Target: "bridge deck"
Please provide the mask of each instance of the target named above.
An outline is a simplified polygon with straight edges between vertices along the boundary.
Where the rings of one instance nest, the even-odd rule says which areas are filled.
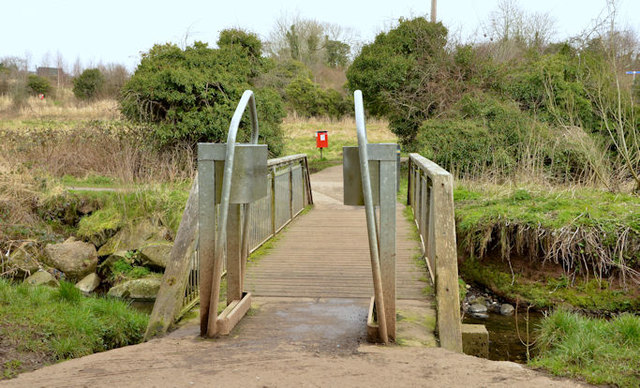
[[[370,298],[373,294],[372,278],[364,209],[360,207],[343,206],[342,201],[342,166],[336,166],[311,176],[315,207],[311,212],[294,220],[269,252],[248,267],[245,288],[258,296],[338,298]],[[413,236],[413,226],[402,214],[403,205],[397,208],[397,299],[425,299],[422,289],[427,285],[423,280],[427,277],[424,269],[420,268],[413,259],[420,252],[419,243]]]

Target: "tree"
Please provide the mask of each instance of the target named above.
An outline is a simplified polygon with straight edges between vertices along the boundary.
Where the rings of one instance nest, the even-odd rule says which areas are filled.
[[[422,122],[444,108],[456,98],[455,88],[460,87],[448,73],[450,59],[445,49],[447,38],[447,29],[440,23],[432,23],[420,17],[411,20],[401,19],[396,27],[387,32],[380,33],[371,44],[364,46],[347,71],[348,87],[352,90],[361,89],[364,95],[365,106],[373,115],[386,116],[389,120],[392,131],[397,134],[406,146],[413,141]]]
[[[209,48],[206,43],[197,42],[182,49],[174,44],[156,45],[144,54],[134,74],[124,86],[120,101],[121,113],[131,120],[152,125],[157,139],[164,145],[169,146],[183,141],[192,146],[201,141],[214,142],[225,141],[230,120],[244,89],[255,89],[261,139],[267,143],[272,154],[277,155],[282,151],[283,139],[279,124],[285,114],[281,98],[275,90],[267,88],[255,88],[255,77],[264,71],[264,63],[259,55],[261,43],[257,44],[253,34],[233,30],[222,32],[217,49]],[[250,131],[244,130],[239,133],[240,141],[246,141]],[[240,125],[246,128],[249,124],[247,114]]]
[[[340,41],[336,40],[330,40],[327,35],[325,38],[326,62],[329,66],[334,68],[339,67],[344,67],[348,64],[349,58],[350,49],[349,45]]]
[[[92,69],[86,69],[77,77],[73,81],[73,92],[76,98],[83,100],[90,100],[96,98],[104,85],[105,80],[104,76],[100,70],[96,68]]]
[[[28,76],[27,82],[27,86],[33,94],[48,94],[51,89],[50,81],[46,78],[32,74]]]
[[[296,16],[291,19],[283,18],[276,21],[276,26],[270,35],[267,50],[270,56],[284,60],[291,59],[302,62],[306,65],[312,67],[320,65],[326,65],[332,67],[343,67],[348,64],[350,49],[350,40],[349,31],[337,25],[326,23],[321,23],[315,20],[303,19]]]

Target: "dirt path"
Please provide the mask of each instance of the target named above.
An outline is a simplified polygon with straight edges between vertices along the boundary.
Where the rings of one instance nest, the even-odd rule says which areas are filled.
[[[287,272],[291,276],[288,281],[276,282],[265,288],[258,289],[260,274],[255,271],[252,286],[257,293],[251,310],[229,337],[212,340],[198,338],[198,326],[194,323],[187,324],[166,337],[138,345],[101,353],[43,368],[0,384],[4,386],[29,387],[33,386],[144,387],[223,386],[225,387],[328,386],[360,387],[425,386],[468,387],[473,386],[534,387],[545,386],[562,387],[577,386],[573,381],[556,379],[513,363],[491,361],[450,352],[440,348],[422,346],[435,344],[434,339],[406,340],[402,343],[419,346],[377,346],[364,342],[367,306],[369,289],[362,291],[358,284],[367,285],[370,273],[356,265],[360,270],[351,273],[349,278],[338,278],[340,282],[354,282],[356,286],[345,288],[346,294],[336,293],[335,285],[327,285],[328,291],[318,288],[321,297],[307,298],[299,296],[305,283],[311,280],[310,273],[299,273],[306,267],[302,265]],[[341,165],[314,175],[311,179],[317,208],[304,217],[319,214],[321,210],[342,209]],[[424,300],[403,299],[398,301],[398,311],[401,316],[415,315],[404,324],[398,323],[398,336],[405,339],[413,336],[413,331],[424,331],[425,324],[414,325],[416,315],[424,319],[431,306]],[[268,296],[280,284],[288,284],[297,278],[302,278],[289,297]],[[407,292],[421,286],[411,275],[402,279],[399,274],[399,291],[405,288]],[[295,249],[302,250],[303,246],[294,246],[304,236],[292,234],[289,242]],[[263,257],[264,265],[277,273],[276,265]],[[288,230],[279,243],[286,247]],[[335,298],[336,294],[350,297]]]
[[[360,321],[363,316],[344,316],[341,311],[348,300],[328,300],[255,298],[256,311],[244,319],[230,337],[216,340],[203,340],[198,337],[198,326],[194,323],[188,324],[167,337],[146,343],[97,354],[43,368],[2,383],[1,386],[22,387],[241,387],[422,387],[426,386],[461,387],[493,386],[498,387],[571,387],[577,385],[571,381],[554,379],[511,362],[496,362],[450,352],[441,348],[390,346],[379,346],[362,343],[362,332],[354,331],[350,321]],[[334,331],[336,315],[346,329]],[[300,325],[300,321],[308,322],[310,317],[316,321],[314,325]]]

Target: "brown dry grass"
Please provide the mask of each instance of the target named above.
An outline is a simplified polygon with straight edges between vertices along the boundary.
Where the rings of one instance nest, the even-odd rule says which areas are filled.
[[[69,90],[62,90],[58,92],[60,98],[48,97],[42,100],[36,97],[29,97],[20,108],[15,108],[12,99],[7,96],[0,96],[0,119],[6,120],[11,119],[35,120],[40,119],[71,120],[115,120],[120,118],[117,101],[109,99],[86,102],[81,102],[75,99]]]

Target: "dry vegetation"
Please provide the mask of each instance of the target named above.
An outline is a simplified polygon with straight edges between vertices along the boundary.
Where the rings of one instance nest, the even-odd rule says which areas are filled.
[[[29,120],[48,119],[63,120],[67,121],[72,120],[116,120],[120,118],[117,101],[110,99],[100,100],[88,102],[76,102],[72,97],[70,90],[63,89],[56,92],[60,95],[58,99],[46,98],[42,100],[35,96],[28,97],[22,105],[16,109],[13,100],[8,96],[0,96],[0,124],[3,128],[12,125],[12,120]]]

